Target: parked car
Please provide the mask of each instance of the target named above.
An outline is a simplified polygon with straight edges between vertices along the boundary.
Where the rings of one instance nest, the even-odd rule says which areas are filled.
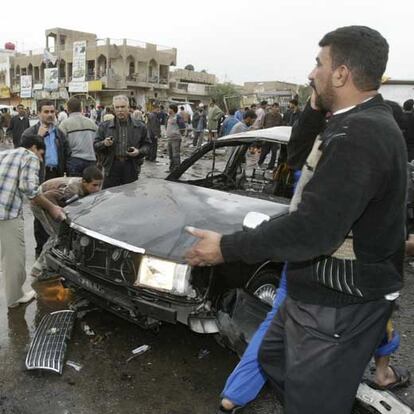
[[[157,327],[161,322],[182,323],[198,333],[220,333],[226,336],[222,315],[238,318],[232,312],[239,307],[243,313],[247,308],[239,305],[247,302],[258,311],[258,320],[240,318],[248,325],[243,336],[247,340],[273,301],[282,267],[281,263],[266,262],[249,265],[242,263],[224,264],[212,267],[191,267],[185,263],[183,255],[196,239],[185,231],[186,225],[226,233],[243,230],[243,220],[249,228],[247,221],[259,213],[274,219],[288,213],[289,194],[275,195],[274,173],[257,165],[261,145],[266,141],[286,146],[290,136],[291,127],[277,127],[268,129],[230,135],[204,145],[185,161],[165,179],[142,179],[133,183],[104,190],[81,199],[66,208],[69,219],[68,223],[62,225],[59,237],[47,256],[48,268],[62,276],[64,284],[75,289],[102,307],[145,328]],[[259,305],[253,297],[257,297],[262,301]]]

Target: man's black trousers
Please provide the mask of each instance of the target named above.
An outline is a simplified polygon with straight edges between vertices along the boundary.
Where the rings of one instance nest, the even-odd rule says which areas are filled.
[[[386,324],[392,312],[393,303],[384,299],[336,308],[302,303],[288,297],[275,316],[265,336],[259,351],[259,362],[266,375],[283,395],[285,410],[285,414],[350,414],[357,389],[367,365],[374,352],[384,335]]]

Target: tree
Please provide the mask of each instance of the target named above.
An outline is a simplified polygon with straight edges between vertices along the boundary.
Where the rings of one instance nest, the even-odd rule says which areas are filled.
[[[230,82],[226,82],[224,83],[215,85],[211,88],[210,93],[211,98],[215,100],[218,106],[223,109],[227,110],[231,107],[238,109],[240,104],[240,93],[236,85]],[[224,98],[226,97],[226,103]]]
[[[194,71],[195,69],[193,65],[191,64],[189,64],[184,67],[185,70]]]

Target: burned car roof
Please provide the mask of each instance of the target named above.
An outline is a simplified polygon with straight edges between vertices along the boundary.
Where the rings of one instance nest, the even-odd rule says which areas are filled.
[[[273,141],[276,143],[287,144],[290,138],[291,132],[292,127],[288,126],[278,126],[270,128],[257,130],[250,130],[243,132],[235,134],[228,135],[220,138],[216,141],[223,142],[232,141],[234,140],[247,142],[251,142],[259,140],[264,140]]]

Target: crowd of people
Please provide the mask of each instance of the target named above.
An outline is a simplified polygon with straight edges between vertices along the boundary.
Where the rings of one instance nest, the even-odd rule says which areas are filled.
[[[52,101],[38,102],[38,123],[30,127],[26,108],[18,104],[16,113],[1,130],[12,138],[14,148],[0,152],[0,238],[7,305],[11,309],[34,298],[34,291],[22,291],[26,276],[22,210],[24,195],[29,199],[35,220],[36,262],[32,270],[32,276],[40,277],[44,269],[43,254],[65,216],[63,207],[75,199],[108,188],[137,181],[144,161],[156,162],[159,138],[166,136],[171,171],[181,163],[182,139],[188,139],[195,149],[207,142],[229,134],[283,125],[293,126],[286,159],[291,168],[302,172],[287,216],[263,223],[253,231],[224,235],[205,230],[188,229],[199,241],[187,252],[186,259],[191,266],[209,266],[232,261],[257,263],[272,259],[284,263],[282,298],[277,297],[273,309],[257,332],[245,355],[226,385],[220,412],[231,412],[253,400],[266,380],[270,380],[282,395],[287,413],[349,413],[367,363],[374,354],[377,359],[376,385],[383,389],[406,384],[409,377],[407,370],[388,364],[395,335],[388,324],[401,288],[405,239],[407,161],[414,159],[414,128],[413,99],[406,101],[400,111],[383,100],[378,90],[388,57],[388,43],[377,31],[361,26],[349,26],[328,33],[321,40],[315,68],[308,76],[314,93],[302,112],[296,99],[290,100],[287,112],[282,115],[279,104],[265,102],[243,108],[230,108],[226,115],[213,99],[207,107],[201,104],[191,112],[173,103],[168,106],[154,105],[147,113],[124,95],[114,96],[112,108],[83,107],[75,96],[58,110]],[[259,166],[271,152],[267,167],[273,170],[279,148],[270,144],[261,148]],[[372,53],[368,60],[366,50]]]

